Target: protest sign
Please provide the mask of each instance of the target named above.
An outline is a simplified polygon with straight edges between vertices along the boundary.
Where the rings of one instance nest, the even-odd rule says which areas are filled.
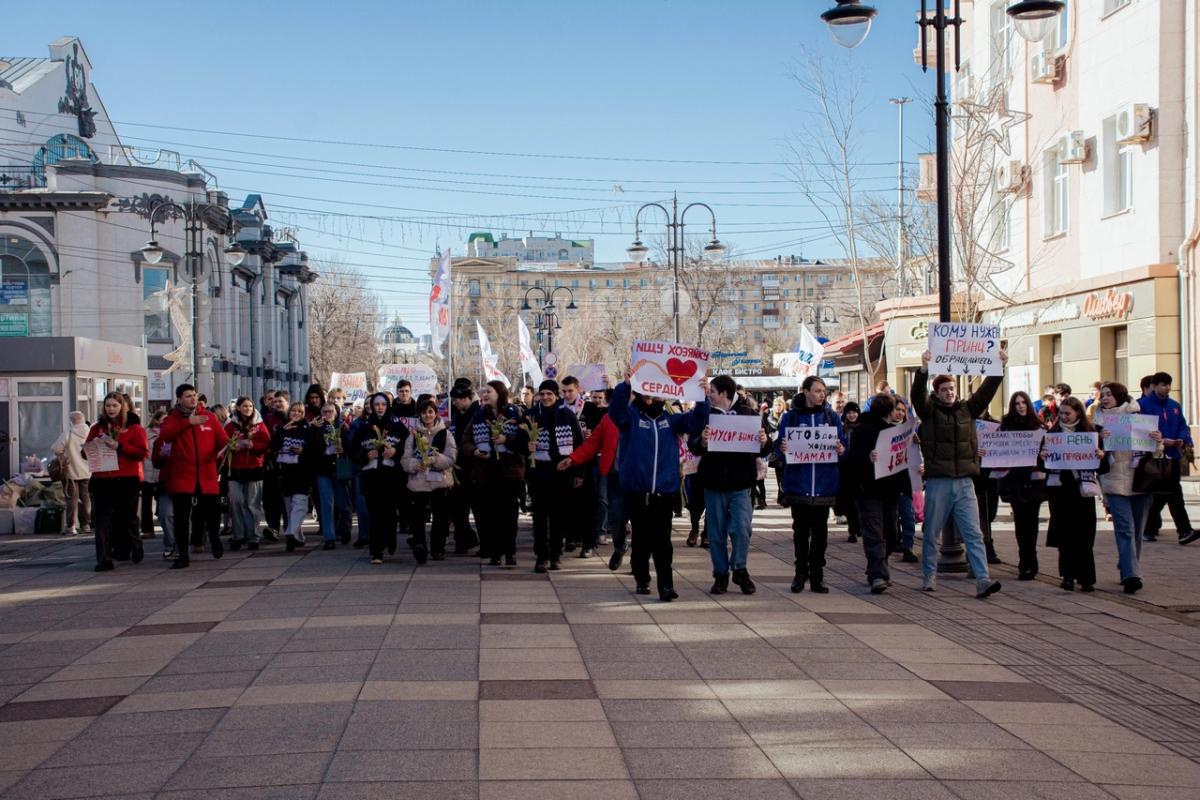
[[[928,327],[929,347],[932,357],[929,367],[930,374],[1003,376],[1004,367],[1000,359],[1001,339],[1000,326],[971,323],[954,323],[930,322]]]
[[[978,438],[979,450],[982,455],[981,467],[1007,469],[1007,468],[1036,466],[1045,432],[1043,428],[1032,430],[1008,431],[992,431],[981,433]]]
[[[708,351],[677,343],[639,340],[633,343],[631,360],[632,368],[631,384],[633,391],[643,395],[683,401],[703,401],[706,396],[702,383],[707,370],[710,355]]]
[[[980,419],[975,419],[975,426],[977,437],[986,433],[998,431],[1001,423]]]
[[[1153,452],[1156,448],[1156,443],[1149,435],[1158,429],[1157,417],[1143,414],[1131,414],[1097,411],[1095,415],[1095,423],[1110,435],[1104,441],[1104,450],[1115,452]]]
[[[605,364],[576,364],[568,367],[565,375],[574,377],[578,379],[581,391],[587,392],[592,391],[597,391],[610,388],[607,382]]]
[[[819,464],[836,463],[838,459],[837,447],[839,443],[836,426],[802,426],[786,428],[785,447],[784,448],[786,464]]]
[[[923,491],[924,486],[923,477],[921,472],[922,464],[922,456],[919,444],[914,437],[909,443],[907,455],[907,469],[910,482],[910,486],[914,496]]]
[[[367,394],[367,377],[365,372],[345,373],[333,372],[330,377],[330,388],[342,388],[348,402],[353,403],[360,400],[365,401]]]
[[[419,364],[390,364],[379,367],[377,385],[378,391],[395,393],[399,380],[406,379],[412,384],[412,393],[414,398],[418,397],[423,394],[436,394],[437,384],[437,375],[431,367]]]
[[[1045,433],[1044,463],[1047,470],[1095,470],[1099,468],[1100,461],[1096,454],[1098,437],[1095,432],[1083,432],[1067,433]]]
[[[709,417],[709,437],[707,446],[708,452],[725,452],[758,453],[762,447],[759,440],[762,423],[761,418],[756,415],[716,414]]]
[[[900,425],[887,428],[880,432],[876,443],[875,478],[879,479],[908,469],[910,450],[916,422],[910,420]]]
[[[119,463],[117,450],[109,447],[103,443],[102,438],[95,438],[85,444],[83,450],[89,468],[93,474],[116,471],[119,467]]]

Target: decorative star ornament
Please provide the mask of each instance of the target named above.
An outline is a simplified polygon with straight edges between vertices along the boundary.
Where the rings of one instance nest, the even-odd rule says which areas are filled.
[[[1007,156],[1011,155],[1009,129],[1024,123],[1033,116],[1029,113],[1011,108],[1008,103],[1007,86],[997,85],[979,97],[960,101],[955,104],[962,112],[954,115],[954,119],[965,120],[981,128],[983,138],[992,140],[999,149]]]

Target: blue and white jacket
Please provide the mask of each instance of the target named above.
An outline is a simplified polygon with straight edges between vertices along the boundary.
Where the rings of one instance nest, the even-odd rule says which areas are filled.
[[[1190,430],[1183,413],[1180,403],[1169,397],[1161,401],[1155,392],[1151,391],[1137,399],[1140,413],[1158,417],[1158,430],[1164,439],[1180,440],[1187,445],[1192,445]],[[1167,458],[1180,459],[1182,455],[1180,446],[1165,449],[1164,454]]]
[[[793,502],[814,505],[832,505],[838,492],[840,480],[838,463],[820,464],[786,464],[783,475],[782,490]],[[786,463],[784,447],[788,428],[822,426],[836,426],[839,441],[845,447],[848,441],[840,418],[827,403],[818,408],[808,406],[804,396],[801,392],[794,397],[790,408],[780,420],[775,446],[776,463]]]
[[[671,494],[678,492],[680,487],[680,436],[701,432],[707,424],[710,404],[705,400],[686,413],[670,414],[664,409],[656,418],[645,414],[642,406],[632,403],[632,390],[629,382],[622,382],[613,391],[608,413],[619,432],[618,465],[621,491],[628,493]]]

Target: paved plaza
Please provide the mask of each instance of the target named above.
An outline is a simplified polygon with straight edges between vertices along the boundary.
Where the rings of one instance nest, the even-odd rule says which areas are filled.
[[[1200,795],[1200,603],[1195,592],[1200,546],[1178,547],[1171,526],[1144,554],[1147,590],[1132,600],[1119,593],[1110,525],[1100,524],[1097,593],[1065,593],[1048,579],[1018,584],[1011,566],[996,569],[1005,589],[984,603],[965,578],[943,578],[936,595],[921,594],[916,566],[893,564],[893,589],[873,597],[863,584],[864,556],[839,527],[831,531],[829,595],[790,594],[790,522],[785,509],[757,512],[750,566],[760,590],[712,597],[706,553],[683,546],[684,522],[676,520],[676,603],[635,595],[627,568],[612,574],[601,559],[565,558],[563,572],[534,576],[525,516],[519,568],[481,567],[477,558],[457,558],[416,568],[409,557],[372,568],[362,550],[229,552],[219,562],[199,555],[187,571],[169,571],[152,541],[144,564],[95,575],[90,538],[5,537],[0,546],[0,797],[45,800],[58,797],[309,799],[357,798],[622,799],[1032,798],[1193,800]],[[1001,555],[1011,563],[1016,554],[1005,506],[996,534]],[[1042,550],[1042,570],[1054,573],[1055,552]]]

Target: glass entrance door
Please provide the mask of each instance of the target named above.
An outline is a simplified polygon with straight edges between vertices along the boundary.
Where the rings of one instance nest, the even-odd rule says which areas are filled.
[[[11,378],[10,383],[10,398],[7,421],[10,438],[8,466],[11,475],[26,471],[42,472],[52,455],[51,447],[67,425],[66,378]]]

